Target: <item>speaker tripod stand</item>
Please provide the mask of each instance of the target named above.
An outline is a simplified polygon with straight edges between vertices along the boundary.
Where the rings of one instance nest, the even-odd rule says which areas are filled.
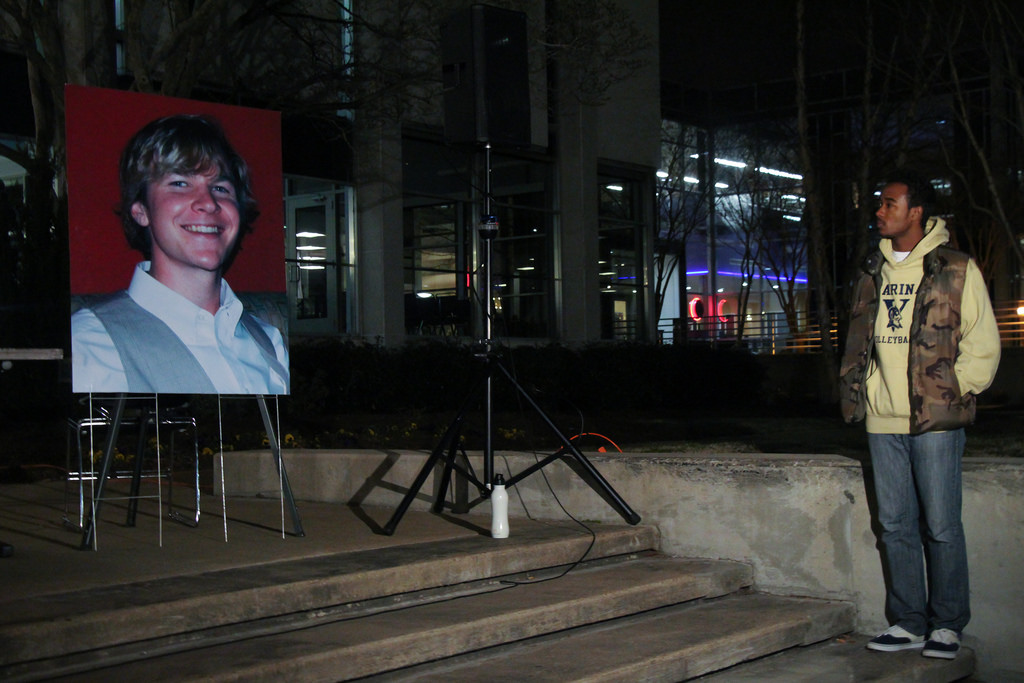
[[[432,509],[436,513],[442,512],[451,476],[456,472],[477,488],[481,500],[489,498],[494,480],[493,445],[493,379],[504,377],[557,437],[561,445],[557,451],[511,477],[504,483],[507,489],[556,460],[563,459],[630,524],[637,524],[641,518],[617,493],[569,438],[565,436],[516,380],[498,357],[493,348],[492,326],[494,313],[491,266],[492,262],[492,243],[498,229],[497,218],[489,214],[490,206],[490,187],[488,174],[487,193],[487,211],[480,226],[480,235],[484,246],[485,268],[486,330],[487,336],[483,343],[483,350],[475,355],[482,361],[482,367],[454,420],[449,425],[389,521],[382,529],[383,534],[391,536],[428,477],[439,464],[444,464]],[[486,431],[483,463],[484,469],[482,482],[475,474],[460,439],[467,415],[474,404],[481,386],[485,388]]]
[[[484,482],[477,477],[460,442],[460,435],[467,415],[481,386],[492,381],[495,376],[505,377],[523,398],[559,439],[561,446],[557,451],[506,480],[505,487],[509,488],[558,459],[565,459],[629,524],[637,524],[641,518],[618,494],[569,438],[565,436],[512,376],[493,351],[489,349],[477,356],[482,358],[483,368],[455,419],[451,422],[391,518],[381,531],[388,536],[392,534],[431,473],[440,463],[444,465],[432,510],[436,513],[442,513],[449,483],[453,473],[457,472],[478,489],[481,499],[489,498],[492,490],[493,474],[493,452],[488,445],[484,455]]]

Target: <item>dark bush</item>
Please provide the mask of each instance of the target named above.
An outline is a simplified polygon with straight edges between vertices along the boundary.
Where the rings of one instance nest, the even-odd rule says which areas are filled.
[[[494,355],[530,396],[547,410],[633,410],[735,407],[754,404],[760,392],[764,372],[752,356],[744,352],[686,345],[617,344],[592,344],[576,348],[559,345],[524,346],[497,350]],[[406,411],[441,412],[459,409],[463,399],[473,394],[475,382],[483,376],[486,363],[473,346],[440,342],[412,342],[400,348],[385,348],[329,338],[298,342],[292,349],[292,395],[286,405],[293,416],[321,413],[398,413]],[[496,409],[514,409],[521,403],[511,383],[496,369],[493,394]]]

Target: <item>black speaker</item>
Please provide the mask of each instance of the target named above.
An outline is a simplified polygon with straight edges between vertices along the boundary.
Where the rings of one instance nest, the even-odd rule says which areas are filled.
[[[525,13],[480,4],[476,4],[451,14],[441,26],[441,44],[445,137],[452,142],[469,142],[522,147],[530,145],[530,106]]]

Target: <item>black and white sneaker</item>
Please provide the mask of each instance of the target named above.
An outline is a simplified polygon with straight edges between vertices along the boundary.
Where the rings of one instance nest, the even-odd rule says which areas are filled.
[[[959,634],[952,630],[943,628],[932,631],[926,644],[922,652],[922,656],[929,657],[947,659],[956,659],[960,648],[960,638]]]
[[[872,639],[868,642],[866,647],[873,650],[889,652],[920,648],[924,647],[924,635],[915,635],[907,631],[898,625],[894,625],[881,634]]]

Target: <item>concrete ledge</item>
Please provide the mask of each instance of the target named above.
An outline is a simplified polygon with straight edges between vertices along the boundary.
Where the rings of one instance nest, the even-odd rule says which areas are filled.
[[[14,348],[4,347],[0,349],[0,360],[59,360],[63,359],[63,350],[59,348]]]
[[[869,634],[885,628],[883,575],[871,515],[871,490],[860,462],[839,456],[752,454],[586,454],[619,495],[642,517],[642,523],[659,526],[663,552],[686,557],[738,560],[754,566],[756,588],[767,592],[852,601],[858,608],[857,630]],[[995,670],[1024,672],[1024,652],[1015,641],[1024,626],[1024,586],[1016,579],[1024,560],[1024,460],[967,457],[964,468],[964,519],[971,572],[973,619],[968,629],[968,643],[977,653],[980,674]],[[283,458],[297,499],[390,507],[396,507],[429,455],[420,451],[347,451],[285,450]],[[520,482],[509,494],[512,534],[516,518],[565,519],[562,506],[577,519],[619,524],[623,519],[582,478],[560,460]],[[278,478],[269,451],[232,453],[225,457],[225,482],[230,496],[278,496]],[[520,472],[544,455],[498,452],[494,469],[506,474]],[[431,476],[412,507],[426,510],[433,501],[433,481]],[[473,467],[482,472],[480,453],[469,453]],[[474,511],[487,513],[489,503],[485,502]]]

